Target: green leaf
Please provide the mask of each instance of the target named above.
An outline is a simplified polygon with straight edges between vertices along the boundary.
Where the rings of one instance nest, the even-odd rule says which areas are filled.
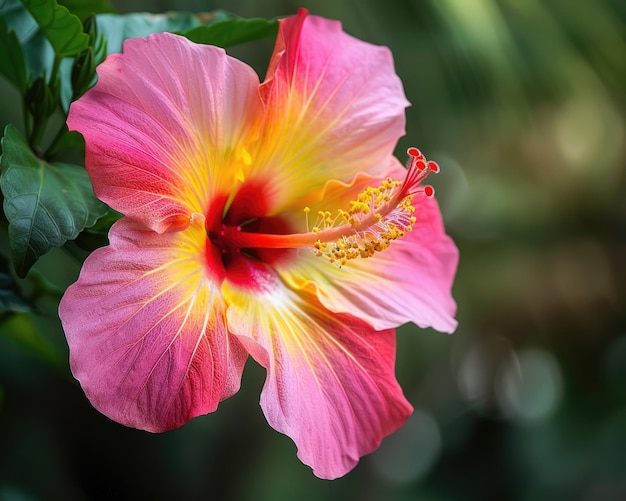
[[[121,52],[124,39],[136,37],[145,37],[151,34],[161,32],[185,32],[202,25],[209,25],[233,18],[221,10],[209,13],[196,13],[172,12],[162,14],[136,13],[120,15],[114,14],[96,14],[97,29],[107,42],[106,55]],[[4,17],[10,30],[14,30],[22,46],[26,63],[27,73],[32,81],[45,72],[49,75],[53,66],[55,54],[39,26],[19,0],[0,0],[0,17]],[[64,110],[68,109],[72,96],[71,76],[72,60],[63,60],[58,74],[61,82],[61,103]],[[98,48],[94,48],[99,55]]]
[[[88,16],[92,14],[115,13],[114,9],[107,0],[58,0],[59,4],[65,7],[73,14],[80,18],[83,22]]]
[[[36,22],[19,0],[2,0],[0,3],[0,16],[6,20],[9,30],[15,31],[17,37],[21,45],[26,62],[27,80],[35,78],[42,75],[45,69],[50,75],[54,59],[54,52]]]
[[[199,13],[195,14],[180,12],[170,12],[162,14],[136,13],[121,15],[102,14],[97,16],[98,29],[104,36],[108,43],[107,50],[108,54],[121,52],[123,41],[129,38],[144,37],[154,33],[167,32],[184,32],[201,25],[209,25],[231,18],[228,14],[221,11],[210,13]]]
[[[108,42],[107,54],[121,52],[123,41],[129,38],[138,37],[145,37],[151,34],[161,32],[183,32],[202,25],[208,25],[232,18],[233,17],[221,11],[206,13],[169,12],[164,14],[138,13],[120,15],[114,14],[100,14],[96,16],[98,30]],[[18,38],[23,46],[27,64],[27,68],[35,77],[42,74],[43,69],[51,69],[54,55],[40,28],[19,0],[0,0],[0,17],[4,17],[10,30],[15,30]],[[36,0],[40,2],[45,0]]]
[[[64,7],[57,4],[56,0],[21,0],[35,20],[59,58],[69,57],[78,54],[87,48],[88,44],[88,37],[83,31],[83,27],[79,18],[72,14]]]
[[[252,19],[228,19],[209,25],[205,25],[196,27],[182,34],[190,40],[199,43],[219,46],[224,48],[247,42],[253,41],[258,39],[276,36],[278,29],[278,19],[269,20],[260,18],[254,18]]]
[[[18,276],[24,277],[38,258],[53,248],[63,245],[67,240],[75,239],[82,230],[94,224],[98,218],[107,213],[107,207],[95,198],[86,170],[78,166],[62,163],[48,163],[35,156],[29,148],[26,140],[16,128],[8,124],[2,143],[3,153],[0,163],[2,174],[0,181],[0,187],[4,196],[4,211],[9,223],[9,238],[14,267]]]
[[[5,19],[0,16],[0,73],[2,74],[21,91],[25,92],[27,80],[26,68],[23,51],[16,34],[13,30],[9,30]]]

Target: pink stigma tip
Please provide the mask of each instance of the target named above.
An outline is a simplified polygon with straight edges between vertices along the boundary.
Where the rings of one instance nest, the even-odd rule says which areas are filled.
[[[432,186],[428,185],[426,186],[424,186],[424,193],[427,197],[432,198],[434,195],[435,190],[434,189]]]

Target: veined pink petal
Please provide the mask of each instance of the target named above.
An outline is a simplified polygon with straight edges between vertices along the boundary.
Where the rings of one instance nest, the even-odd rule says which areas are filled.
[[[421,327],[432,327],[442,332],[452,333],[457,325],[455,318],[456,304],[450,293],[458,263],[459,253],[453,241],[445,232],[437,201],[418,192],[413,198],[416,220],[412,231],[400,239],[393,241],[389,248],[367,259],[357,258],[340,267],[311,253],[301,252],[296,264],[288,263],[285,267],[278,263],[280,276],[293,288],[315,290],[321,302],[328,310],[339,313],[349,313],[363,319],[378,330],[396,327],[410,321]],[[319,205],[320,210],[331,210],[330,202],[348,207],[348,201],[373,181],[368,176],[358,176],[352,184],[343,186],[338,183],[328,184],[323,205]],[[396,179],[402,179],[404,171],[396,162],[391,164],[389,175]]]
[[[225,306],[218,289],[205,275],[205,232],[202,216],[196,216],[187,230],[160,235],[124,217],[110,231],[110,246],[96,250],[85,261],[79,280],[68,289],[61,302],[59,312],[70,348],[70,367],[94,406],[107,416],[125,425],[156,432],[180,426],[193,417],[215,410],[219,402],[237,392],[247,355],[237,340],[228,335],[224,322]]]
[[[261,405],[270,425],[293,439],[297,446],[299,460],[312,467],[315,474],[322,478],[332,479],[343,475],[353,468],[361,457],[377,448],[383,438],[401,426],[413,410],[404,397],[394,375],[395,334],[393,330],[375,331],[370,325],[351,315],[331,313],[322,306],[314,295],[297,294],[274,280],[273,284],[269,279],[266,293],[251,295],[228,285],[224,286],[226,299],[230,303],[227,311],[228,329],[237,334],[252,356],[267,369],[267,377],[261,397]]]
[[[266,113],[258,146],[252,154],[255,173],[271,175],[276,211],[293,208],[294,202],[308,204],[308,195],[315,194],[328,179],[349,180],[360,170],[375,175],[384,167],[398,140],[404,133],[404,109],[408,104],[400,81],[395,72],[391,54],[388,49],[363,42],[344,33],[339,22],[311,16],[301,9],[299,15],[281,20],[278,38],[267,76],[260,90]]]
[[[132,39],[125,41],[123,54],[110,55],[98,69],[99,80],[95,86],[71,106],[68,121],[69,128],[83,133],[86,143],[86,165],[97,196],[115,209],[158,232],[187,227],[193,213],[206,214],[211,195],[220,189],[231,188],[249,157],[244,145],[256,138],[258,121],[261,114],[258,93],[258,78],[252,69],[243,63],[226,55],[221,48],[195,44],[182,37],[162,32],[144,39]]]

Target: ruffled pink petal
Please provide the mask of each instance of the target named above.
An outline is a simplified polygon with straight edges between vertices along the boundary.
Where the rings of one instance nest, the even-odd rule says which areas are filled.
[[[85,261],[79,280],[68,289],[61,302],[59,312],[70,348],[70,368],[95,408],[112,419],[125,425],[156,432],[172,429],[199,415],[215,410],[219,402],[237,392],[247,354],[237,340],[228,335],[224,322],[224,304],[217,288],[206,275],[203,265],[203,246],[206,239],[202,215],[187,230],[160,235],[124,218],[115,224],[110,231],[110,246],[96,250]]]
[[[249,160],[244,145],[256,138],[260,106],[258,95],[258,78],[252,69],[243,63],[226,55],[221,48],[195,44],[182,37],[162,32],[144,39],[130,39],[125,42],[123,54],[110,55],[98,69],[99,80],[95,86],[71,106],[68,121],[69,128],[83,133],[86,143],[86,165],[97,196],[113,208],[159,232],[187,227],[193,212],[205,213],[212,194],[224,188],[230,189],[242,167]]]
[[[269,279],[266,292],[252,296],[234,288],[224,291],[230,303],[227,311],[228,329],[237,334],[252,356],[267,369],[267,379],[261,395],[261,406],[271,426],[292,438],[297,445],[299,460],[312,467],[318,477],[332,479],[344,475],[356,465],[360,457],[376,449],[384,437],[401,426],[413,410],[404,397],[394,375],[395,335],[393,330],[375,331],[370,325],[351,315],[331,313],[322,306],[314,295],[296,293]]]
[[[255,175],[271,173],[275,210],[288,209],[308,203],[307,195],[313,194],[329,179],[350,180],[359,170],[375,174],[383,168],[398,140],[404,133],[404,109],[408,105],[389,50],[356,39],[343,32],[339,22],[311,16],[301,9],[299,15],[281,20],[278,37],[266,79],[260,89],[266,112],[259,144],[252,155]]]
[[[404,238],[393,241],[389,248],[366,259],[357,258],[340,267],[309,252],[301,252],[296,263],[278,264],[281,277],[293,288],[315,290],[321,302],[328,310],[339,313],[348,313],[364,320],[378,330],[393,328],[411,321],[421,327],[432,327],[438,331],[452,333],[458,324],[455,319],[456,307],[451,291],[460,253],[453,241],[445,232],[440,211],[436,200],[421,193],[414,196],[413,203],[417,220],[411,232],[406,234]],[[343,186],[338,183],[331,183],[327,186],[323,203],[317,206],[322,210],[337,210],[336,204],[345,209],[349,208],[349,200],[369,185],[380,184],[365,176],[358,176],[352,184]],[[389,174],[393,179],[403,179],[405,172],[395,161],[390,167]]]

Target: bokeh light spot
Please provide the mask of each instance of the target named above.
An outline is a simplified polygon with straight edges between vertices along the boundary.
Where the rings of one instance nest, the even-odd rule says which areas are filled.
[[[384,479],[401,484],[413,481],[428,473],[441,453],[441,436],[438,424],[432,415],[424,411],[416,410],[401,429],[385,439],[381,446],[371,457],[371,464],[376,472]]]
[[[504,364],[496,381],[496,394],[498,403],[505,415],[523,422],[533,422],[541,420],[549,416],[557,406],[562,396],[562,378],[560,368],[554,356],[545,350],[534,348],[525,348],[518,353],[515,363]]]

